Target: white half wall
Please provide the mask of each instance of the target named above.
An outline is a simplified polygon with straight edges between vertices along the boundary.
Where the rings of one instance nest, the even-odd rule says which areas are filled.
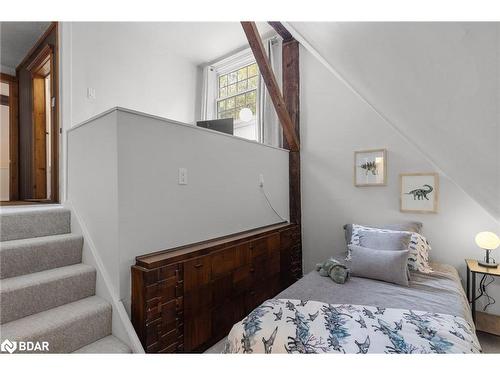
[[[120,298],[126,307],[130,307],[130,266],[135,263],[136,256],[272,224],[282,221],[268,205],[259,187],[259,173],[264,175],[265,189],[274,207],[283,217],[288,218],[288,151],[185,124],[123,109],[115,109],[72,129],[68,134],[68,199],[88,230]],[[188,168],[188,185],[178,185],[178,168]]]
[[[410,172],[434,172],[435,168],[418,149],[383,119],[340,79],[331,72],[303,47],[300,51],[301,79],[301,146],[302,210],[304,267],[306,272],[312,270],[315,263],[323,261],[332,256],[342,257],[345,250],[343,227],[345,223],[383,224],[407,221],[420,221],[424,223],[423,232],[432,245],[431,260],[454,265],[465,279],[465,267],[464,258],[481,258],[485,253],[475,245],[474,238],[478,231],[490,230],[500,234],[500,225],[488,212],[445,175],[440,174],[440,205],[438,214],[404,214],[399,211],[399,174]],[[386,147],[388,151],[388,183],[386,187],[372,187],[356,188],[353,184],[353,151]],[[487,289],[500,302],[500,283],[497,281]],[[496,303],[489,311],[500,315],[500,304]],[[447,147],[447,143],[443,141],[442,146]]]
[[[67,179],[66,152],[67,154],[66,132],[74,126],[111,108],[120,106],[192,124],[198,114],[199,100],[199,70],[195,62],[171,48],[169,41],[174,37],[178,39],[178,34],[170,33],[164,36],[159,28],[163,23],[131,22],[60,22],[60,53],[61,122],[62,126],[60,169],[60,188],[62,200],[66,199]],[[88,97],[88,89],[93,89],[95,97]]]

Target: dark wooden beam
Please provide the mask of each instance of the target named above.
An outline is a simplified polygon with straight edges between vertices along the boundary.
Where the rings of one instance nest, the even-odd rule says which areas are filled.
[[[294,39],[292,35],[281,22],[273,21],[268,21],[268,24],[280,35],[284,42],[286,42]]]
[[[275,77],[266,54],[264,47],[256,26],[254,22],[241,22],[243,28],[253,53],[275,109],[283,130],[284,137],[291,151],[299,151],[299,144],[298,137],[294,129],[294,125],[289,114]]]
[[[300,142],[300,82],[299,59],[299,43],[294,39],[283,42],[282,53],[282,80],[283,94],[285,105],[292,120],[294,133],[297,134],[298,141]],[[301,213],[300,156],[299,152],[290,148],[286,139],[284,141],[284,147],[290,149],[289,158],[289,196],[290,220],[292,223],[301,224]]]

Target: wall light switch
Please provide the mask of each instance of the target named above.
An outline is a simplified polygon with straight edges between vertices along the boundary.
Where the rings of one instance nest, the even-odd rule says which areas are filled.
[[[96,92],[95,88],[89,88],[91,87],[87,88],[87,98],[90,99],[95,99],[96,97]]]
[[[185,168],[179,168],[178,175],[178,184],[181,185],[187,185],[188,182],[187,177],[188,179],[187,173],[187,169]]]

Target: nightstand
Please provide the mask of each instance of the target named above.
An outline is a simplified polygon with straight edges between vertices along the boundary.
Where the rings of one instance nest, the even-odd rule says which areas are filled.
[[[480,274],[487,275],[495,277],[500,277],[500,266],[494,268],[490,268],[484,267],[479,265],[477,260],[471,259],[466,259],[467,273],[467,287],[466,291],[468,300],[471,305],[472,315],[474,323],[476,320],[476,313],[475,309],[476,303],[476,274]]]

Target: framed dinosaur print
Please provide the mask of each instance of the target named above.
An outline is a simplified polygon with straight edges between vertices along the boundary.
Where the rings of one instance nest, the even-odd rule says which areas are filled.
[[[387,182],[387,151],[384,149],[373,149],[375,150],[355,151],[354,154],[354,184],[356,187],[373,186],[384,186]]]
[[[439,191],[439,175],[436,173],[412,173],[410,174],[400,174],[400,184],[401,188],[400,193],[400,208],[401,212],[423,213],[437,213],[438,209]]]

